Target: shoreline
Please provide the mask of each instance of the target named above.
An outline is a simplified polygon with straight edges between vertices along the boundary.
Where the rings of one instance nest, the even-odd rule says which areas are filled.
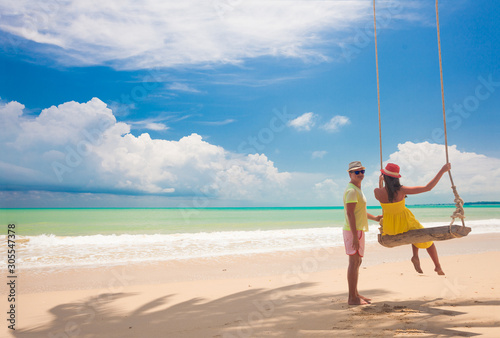
[[[24,269],[18,269],[25,293],[32,293],[66,290],[95,289],[106,287],[107,281],[115,276],[123,275],[135,277],[126,285],[153,284],[226,278],[246,278],[271,275],[284,274],[297,270],[297,266],[305,265],[305,270],[323,271],[343,268],[347,266],[347,260],[343,246],[301,250],[293,251],[281,251],[265,253],[245,254],[160,261],[135,262],[127,264],[121,264],[90,266],[34,268]],[[459,255],[466,253],[480,253],[492,251],[499,251],[500,233],[491,234],[471,234],[466,237],[452,240],[435,242],[438,250],[439,257]],[[409,261],[412,249],[408,246],[401,246],[393,248],[385,248],[376,243],[367,243],[362,265],[366,267],[390,263]],[[420,258],[429,258],[425,250],[420,250]],[[67,283],[68,277],[76,280],[71,283]],[[0,290],[4,292],[5,285],[0,285]]]
[[[208,259],[198,259],[150,264],[68,269],[57,271],[49,269],[35,269],[20,271],[18,280],[17,323],[16,331],[9,334],[14,337],[67,336],[96,337],[281,337],[286,336],[327,337],[415,335],[423,336],[450,335],[468,336],[483,334],[489,337],[500,336],[500,286],[500,269],[491,269],[491,263],[500,259],[498,244],[500,234],[485,234],[436,243],[446,277],[436,275],[426,251],[419,250],[424,274],[417,274],[409,260],[412,250],[408,247],[384,248],[376,243],[369,244],[360,270],[359,291],[374,301],[369,306],[348,306],[346,277],[347,259],[343,247],[303,251]],[[7,303],[4,298],[1,309],[6,309]]]
[[[83,269],[95,266],[114,265],[134,265],[153,264],[171,260],[185,260],[196,259],[219,260],[225,257],[248,257],[256,255],[275,255],[279,257],[287,252],[311,251],[319,248],[343,246],[342,232],[340,227],[319,226],[306,227],[299,221],[286,229],[281,223],[266,224],[259,227],[251,225],[243,225],[239,228],[223,225],[205,230],[196,228],[200,225],[196,223],[190,230],[189,226],[182,230],[166,228],[164,232],[146,229],[143,233],[121,233],[110,228],[101,234],[83,233],[77,235],[59,234],[28,236],[17,234],[16,241],[18,245],[18,267],[30,269],[45,268],[55,271],[71,267]],[[500,219],[497,218],[479,221],[469,221],[468,226],[473,229],[470,238],[480,234],[490,234],[494,236],[499,235]],[[366,235],[367,244],[374,243],[377,247],[378,224],[371,224]],[[422,223],[426,227],[442,225],[438,222],[432,223]],[[432,213],[425,216],[431,217]],[[5,240],[0,235],[0,240]]]

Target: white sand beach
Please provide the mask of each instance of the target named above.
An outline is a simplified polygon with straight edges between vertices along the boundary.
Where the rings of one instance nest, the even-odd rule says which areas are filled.
[[[440,337],[473,336],[500,337],[500,270],[497,266],[500,256],[498,246],[500,234],[470,235],[465,238],[436,243],[446,277],[437,276],[426,252],[421,250],[422,274],[416,273],[410,261],[410,247],[384,248],[376,244],[368,245],[360,274],[359,292],[372,299],[372,304],[364,306],[347,306],[346,257],[342,247],[306,251],[165,262],[152,264],[58,270],[36,269],[21,271],[18,277],[16,308],[16,331],[9,330],[4,322],[6,336],[21,337],[348,337],[357,336],[376,337],[407,336]],[[8,308],[6,297],[2,297],[2,309]]]

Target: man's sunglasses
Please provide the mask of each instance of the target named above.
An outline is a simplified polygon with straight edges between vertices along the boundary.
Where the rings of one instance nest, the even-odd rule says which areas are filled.
[[[365,172],[365,170],[358,170],[354,171],[351,171],[351,173],[354,173],[356,175],[361,174],[359,173],[364,174]]]

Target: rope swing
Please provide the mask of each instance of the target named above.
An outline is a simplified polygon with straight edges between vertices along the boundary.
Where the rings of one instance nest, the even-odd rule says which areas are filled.
[[[452,219],[451,223],[447,226],[410,230],[404,233],[393,235],[378,235],[378,240],[381,245],[388,247],[392,247],[401,245],[418,243],[435,240],[445,240],[467,236],[471,229],[465,226],[464,218],[465,214],[463,206],[464,202],[458,193],[450,171],[448,171],[451,183],[451,187],[455,197],[454,201],[456,208],[451,217]],[[449,163],[446,121],[443,78],[441,50],[438,4],[438,0],[436,0],[437,39],[438,43],[442,103],[443,111],[443,117],[445,145],[446,163]],[[375,0],[373,0],[374,29],[376,65],[377,87],[378,110],[379,126],[380,160],[381,170],[383,167],[382,139],[381,124],[380,94],[379,77],[378,54],[376,19],[376,13]],[[461,218],[462,226],[453,225],[456,218]]]
[[[443,75],[442,64],[441,47],[440,32],[439,17],[438,4],[438,0],[436,0],[436,6],[435,4],[436,12],[437,34],[439,57],[440,74],[441,92],[443,115],[444,133],[445,145],[446,163],[449,163],[448,145],[447,138],[447,132],[446,115],[444,93]],[[465,226],[465,213],[463,207],[464,202],[458,193],[452,177],[451,170],[448,172],[451,184],[452,189],[455,197],[454,201],[456,206],[456,209],[451,216],[452,220],[449,226],[453,225],[456,218],[460,218],[463,226]]]
[[[374,23],[374,32],[375,48],[376,66],[377,88],[378,111],[379,133],[380,156],[380,169],[383,169],[382,144],[381,118],[380,99],[379,75],[378,58],[377,32],[376,25],[376,23],[375,0],[373,0]]]

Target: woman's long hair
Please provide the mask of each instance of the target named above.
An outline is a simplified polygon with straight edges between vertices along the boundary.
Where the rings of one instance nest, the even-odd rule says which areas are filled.
[[[392,177],[387,175],[384,175],[385,186],[388,193],[388,198],[391,203],[392,203],[397,193],[400,189],[402,186],[399,181],[399,178]]]

